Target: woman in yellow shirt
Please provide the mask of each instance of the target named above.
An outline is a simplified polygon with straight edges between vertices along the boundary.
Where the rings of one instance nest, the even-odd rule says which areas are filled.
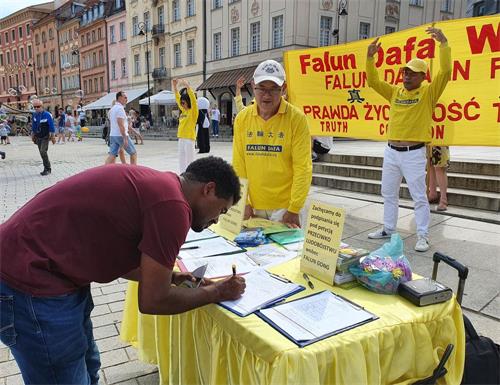
[[[173,79],[173,89],[175,93],[176,101],[180,111],[177,138],[178,136],[179,169],[179,173],[183,173],[187,167],[194,159],[195,146],[194,146],[196,135],[195,129],[198,116],[198,109],[196,97],[188,82],[184,80]],[[183,88],[178,92],[178,86]]]

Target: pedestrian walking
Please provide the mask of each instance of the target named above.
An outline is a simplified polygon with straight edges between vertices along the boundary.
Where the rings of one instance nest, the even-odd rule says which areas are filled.
[[[42,159],[44,168],[40,175],[45,176],[51,174],[51,165],[48,154],[49,139],[55,145],[55,130],[53,118],[49,112],[44,110],[42,100],[38,99],[34,99],[33,104],[35,111],[33,115],[32,134],[32,140],[38,147],[40,155]]]

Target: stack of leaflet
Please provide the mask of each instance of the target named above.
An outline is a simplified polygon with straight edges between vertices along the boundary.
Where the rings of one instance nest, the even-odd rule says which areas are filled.
[[[356,281],[356,278],[349,272],[349,268],[354,265],[359,264],[360,258],[369,254],[369,251],[365,249],[352,247],[341,245],[342,248],[339,251],[336,268],[336,272],[334,278],[334,284],[344,288],[348,288],[353,287],[352,283]]]

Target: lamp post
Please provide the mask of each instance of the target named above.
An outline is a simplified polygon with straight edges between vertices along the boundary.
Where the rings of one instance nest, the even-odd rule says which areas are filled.
[[[80,65],[79,58],[80,60],[79,53],[80,55],[79,51],[78,46],[73,46],[69,48],[72,49],[71,55],[74,57],[78,59],[78,70],[79,90],[81,90],[82,84],[81,74]],[[79,91],[78,94],[79,100],[78,105],[81,105],[81,101],[83,96]]]
[[[340,27],[339,22],[340,24],[340,16],[347,16],[348,14],[346,7],[347,9],[347,0],[339,0],[338,3],[337,14],[337,18],[336,29],[333,30],[332,35],[335,37],[336,41],[336,45],[340,44],[339,43]]]
[[[148,35],[148,27],[149,27],[146,23],[142,22],[138,23],[139,28],[139,32],[138,34],[142,36],[145,36],[146,46],[146,74],[147,72],[148,101],[149,114],[151,113],[150,102],[150,86],[149,65],[149,56]]]

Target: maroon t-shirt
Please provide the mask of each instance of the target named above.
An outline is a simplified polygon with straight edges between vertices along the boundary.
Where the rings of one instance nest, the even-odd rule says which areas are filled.
[[[108,165],[91,169],[71,177],[41,192],[19,210],[8,220],[0,226],[0,279],[18,290],[38,296],[49,296],[66,294],[92,282],[109,282],[140,266],[141,251],[172,270],[180,247],[184,242],[192,221],[192,212],[183,194],[178,176],[169,172],[161,172],[142,166]]]

